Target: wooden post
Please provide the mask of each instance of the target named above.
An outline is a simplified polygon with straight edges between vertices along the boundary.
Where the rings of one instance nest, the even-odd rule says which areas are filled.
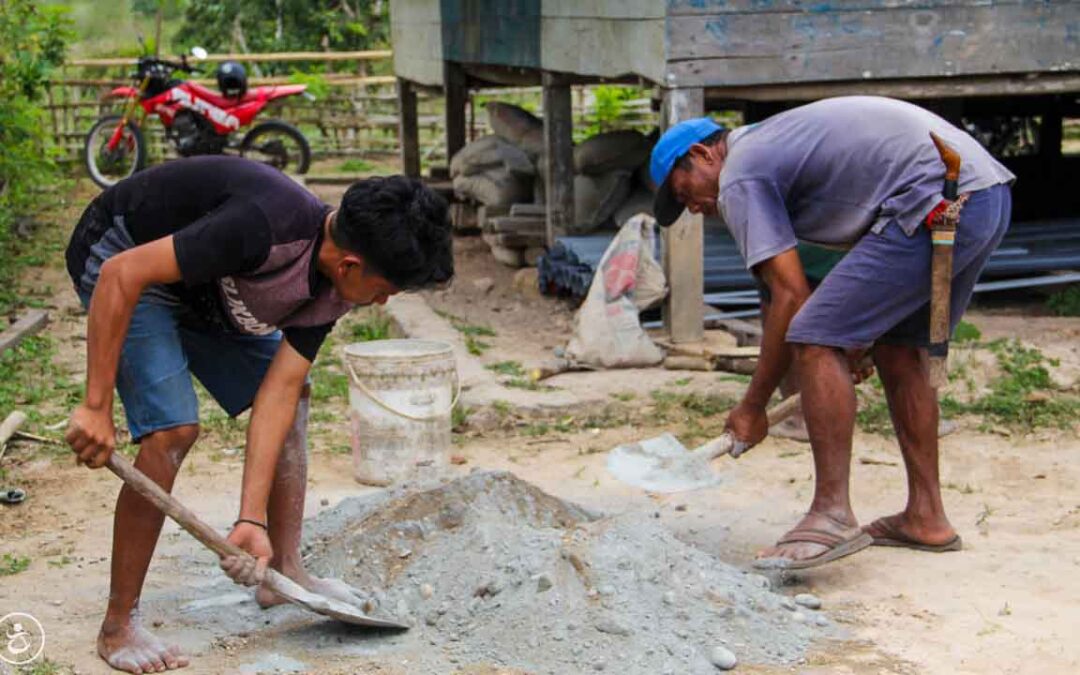
[[[703,238],[703,217],[684,211],[683,215],[670,227],[663,230],[663,263],[670,290],[663,307],[663,319],[672,343],[696,342],[704,339]],[[693,89],[668,89],[664,91],[661,113],[661,126],[665,129],[679,121],[704,116],[704,93],[701,88]]]
[[[419,178],[421,174],[419,142],[419,135],[416,91],[411,82],[398,77],[399,125],[399,138],[402,166],[402,170],[405,175],[414,178]]]
[[[543,117],[546,158],[545,171],[546,197],[546,245],[551,248],[557,236],[566,232],[567,227],[574,223],[574,197],[573,142],[572,134],[573,122],[572,92],[569,84],[554,73],[544,72],[542,76],[543,90]]]
[[[466,75],[461,64],[450,61],[444,61],[445,113],[446,138],[447,144],[447,165],[453,157],[466,143],[466,108],[468,96]]]

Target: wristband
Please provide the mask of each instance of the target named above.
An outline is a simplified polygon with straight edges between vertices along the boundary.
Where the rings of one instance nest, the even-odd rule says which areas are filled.
[[[257,526],[261,528],[265,531],[268,531],[268,526],[264,523],[256,520],[244,518],[238,518],[234,523],[234,527],[241,523],[245,523],[250,524]]]

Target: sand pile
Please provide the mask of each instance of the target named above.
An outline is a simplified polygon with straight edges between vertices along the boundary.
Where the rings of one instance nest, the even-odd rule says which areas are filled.
[[[454,665],[487,664],[541,673],[574,673],[609,670],[624,673],[715,673],[729,650],[742,662],[791,663],[802,657],[810,641],[833,633],[822,614],[794,606],[789,598],[771,592],[762,576],[748,575],[705,552],[682,543],[657,520],[635,514],[603,519],[503,472],[479,472],[425,492],[400,491],[349,500],[307,523],[306,564],[316,574],[340,577],[361,588],[374,590],[379,606],[415,627],[387,643],[387,650],[406,650],[411,658],[410,672],[448,672]]]

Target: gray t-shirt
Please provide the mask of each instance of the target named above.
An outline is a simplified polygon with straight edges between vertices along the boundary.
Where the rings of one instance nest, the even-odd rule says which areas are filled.
[[[990,155],[974,138],[935,115],[910,103],[882,97],[856,96],[826,99],[780,113],[761,122],[735,129],[728,136],[728,156],[719,180],[718,207],[749,268],[794,247],[801,241],[848,249],[868,231],[878,232],[894,220],[910,237],[942,197],[944,166],[928,133],[934,131],[962,155],[960,190],[965,193],[1013,181],[1016,177]]]

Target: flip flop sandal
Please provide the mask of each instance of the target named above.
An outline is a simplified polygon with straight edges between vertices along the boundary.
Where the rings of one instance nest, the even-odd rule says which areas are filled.
[[[958,534],[943,544],[927,544],[910,539],[894,529],[883,519],[877,519],[863,530],[872,538],[872,545],[886,547],[905,548],[924,552],[939,553],[963,550],[962,538]],[[874,527],[886,533],[887,536],[874,536],[867,531]]]
[[[778,557],[757,559],[751,565],[760,570],[799,570],[817,567],[855,553],[869,547],[873,542],[873,538],[868,534],[861,531],[849,539],[829,531],[813,528],[791,530],[778,541],[777,545],[793,543],[813,543],[828,547],[825,551],[811,558],[796,560]]]
[[[18,504],[25,501],[27,494],[24,490],[13,488],[12,489],[0,490],[0,503],[11,505]]]

